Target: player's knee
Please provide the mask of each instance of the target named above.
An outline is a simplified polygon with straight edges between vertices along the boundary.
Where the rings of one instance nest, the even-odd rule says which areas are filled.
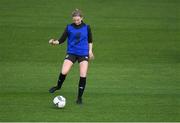
[[[63,70],[60,72],[64,75],[67,75],[69,71],[70,70]]]
[[[67,75],[67,72],[62,71],[61,73],[64,75]]]
[[[87,73],[85,72],[81,73],[80,74],[81,77],[86,77],[87,75]]]

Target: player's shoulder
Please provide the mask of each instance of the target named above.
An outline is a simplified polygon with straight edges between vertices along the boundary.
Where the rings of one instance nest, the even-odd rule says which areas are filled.
[[[90,26],[90,25],[86,23],[83,22],[83,26],[86,26],[89,30]]]
[[[83,23],[89,28],[90,28],[90,24],[86,23]]]
[[[90,27],[90,25],[84,22],[83,23],[84,25],[88,27]]]

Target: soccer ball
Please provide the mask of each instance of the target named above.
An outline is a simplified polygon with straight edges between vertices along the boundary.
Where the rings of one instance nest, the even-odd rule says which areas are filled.
[[[59,108],[64,108],[66,104],[66,100],[63,96],[59,95],[60,96],[56,96],[53,100],[53,103]]]

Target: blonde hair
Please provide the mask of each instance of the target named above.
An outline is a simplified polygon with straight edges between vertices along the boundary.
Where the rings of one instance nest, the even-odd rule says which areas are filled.
[[[72,13],[72,17],[78,16],[83,17],[82,11],[76,8]]]

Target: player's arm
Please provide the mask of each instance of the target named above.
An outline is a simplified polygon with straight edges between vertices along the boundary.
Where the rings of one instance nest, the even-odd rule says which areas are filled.
[[[93,48],[93,43],[89,43],[89,56],[90,60],[94,59],[94,56],[92,48]]]
[[[89,56],[90,60],[93,59],[94,59],[93,48],[92,38],[92,34],[90,26],[88,26],[88,37],[89,51]]]
[[[66,39],[68,36],[67,27],[62,35],[58,40],[52,39],[49,40],[49,44],[56,45],[64,43]]]

